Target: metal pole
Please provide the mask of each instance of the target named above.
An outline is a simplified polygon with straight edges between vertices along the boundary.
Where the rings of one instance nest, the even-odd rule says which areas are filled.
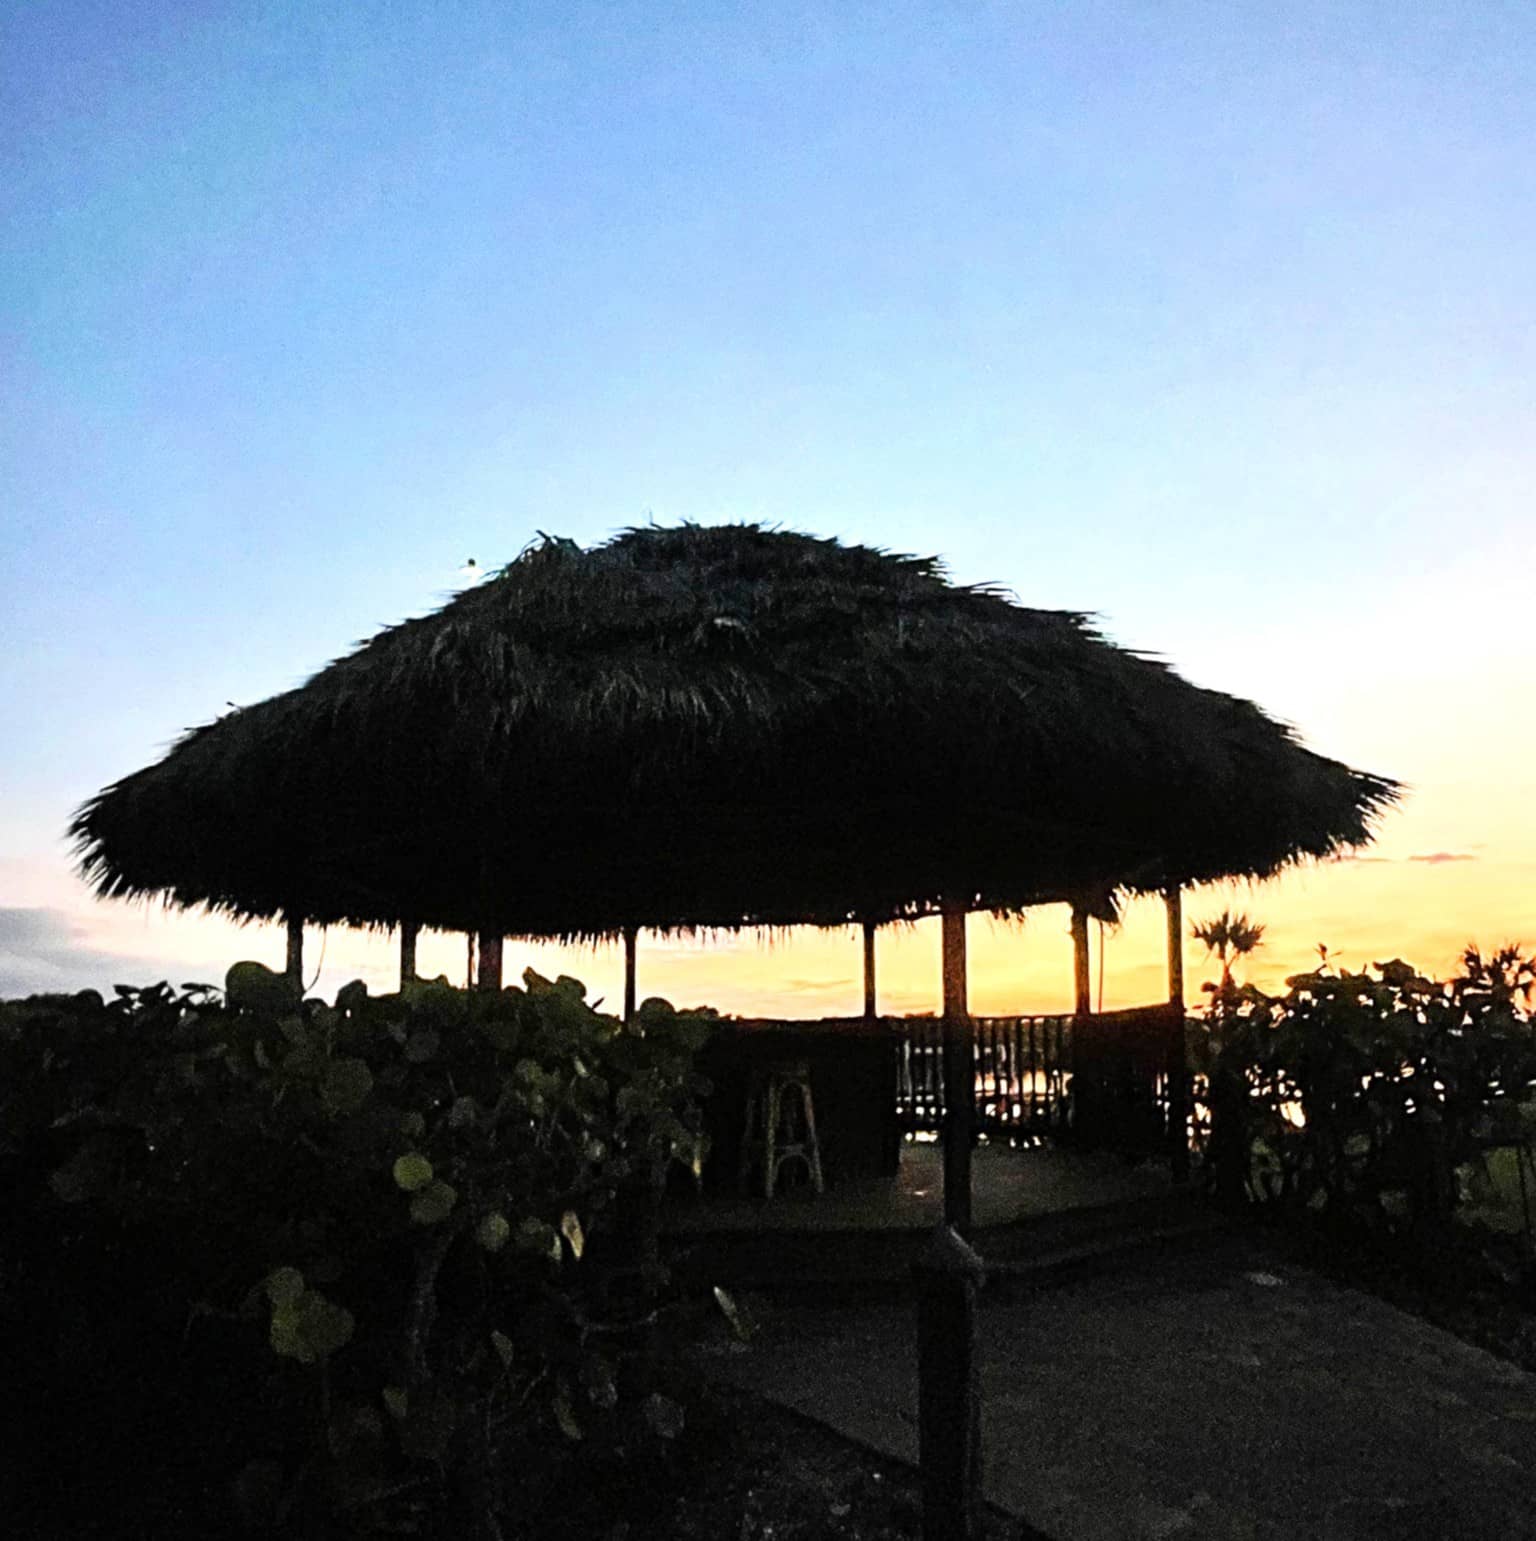
[[[416,959],[419,926],[412,922],[403,922],[400,929],[400,985],[402,989],[417,978]]]

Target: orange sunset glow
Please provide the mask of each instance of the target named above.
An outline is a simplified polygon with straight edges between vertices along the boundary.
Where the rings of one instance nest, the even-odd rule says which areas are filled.
[[[1286,976],[1312,966],[1319,943],[1346,969],[1401,955],[1437,977],[1449,973],[1467,942],[1489,946],[1536,937],[1536,851],[1529,842],[1495,855],[1487,841],[1412,840],[1413,834],[1478,833],[1477,818],[1436,820],[1412,799],[1388,819],[1377,847],[1355,858],[1309,865],[1264,883],[1212,885],[1185,894],[1185,925],[1227,907],[1241,908],[1266,926],[1263,944],[1240,972],[1265,989],[1280,989]],[[856,1014],[863,1006],[858,928],[824,931],[803,927],[783,932],[664,937],[641,934],[639,992],[737,1015],[831,1016]],[[1060,1011],[1072,1005],[1072,958],[1067,907],[1041,906],[1021,925],[974,914],[968,925],[971,1004],[978,1015]],[[254,957],[279,967],[284,947],[280,927],[170,914],[157,905],[102,906],[82,926],[81,942],[138,963],[135,979],[169,966],[216,983],[235,958]],[[1156,1001],[1167,992],[1163,906],[1154,898],[1128,904],[1119,926],[1091,927],[1093,998],[1107,1009]],[[879,1007],[886,1014],[936,1012],[940,1002],[938,922],[883,927],[878,940]],[[314,988],[327,995],[349,979],[361,976],[375,991],[395,988],[398,963],[394,937],[339,930],[310,933],[307,948]],[[613,1006],[619,999],[623,965],[619,945],[587,947],[508,942],[508,980],[529,966],[546,975],[572,973]],[[464,982],[467,950],[463,936],[424,932],[420,943],[419,972]],[[1201,943],[1185,939],[1185,971],[1192,1004],[1215,971]]]
[[[1320,943],[1346,968],[1400,955],[1436,976],[1450,973],[1463,946],[1536,941],[1536,726],[1505,708],[1518,683],[1520,542],[1499,547],[1504,565],[1477,573],[1451,561],[1435,577],[1407,578],[1358,598],[1351,611],[1317,613],[1306,630],[1218,595],[1202,610],[1139,615],[1135,643],[1159,621],[1171,661],[1196,682],[1252,695],[1321,751],[1404,781],[1403,802],[1383,818],[1375,844],[1347,860],[1303,865],[1267,882],[1191,890],[1185,897],[1186,926],[1231,904],[1265,924],[1264,944],[1245,964],[1246,977],[1269,989],[1313,963]],[[229,963],[244,956],[281,964],[281,929],[90,899],[68,870],[62,849],[54,860],[4,863],[12,897],[50,919],[74,962],[24,968],[20,982],[32,988],[170,977],[219,981]],[[858,933],[797,928],[787,932],[640,938],[639,991],[732,1014],[808,1017],[857,1013],[862,1004]],[[969,924],[971,1000],[981,1014],[1060,1010],[1071,1004],[1072,959],[1065,907],[1044,907],[1017,926],[974,915]],[[1092,928],[1094,999],[1107,1008],[1157,1001],[1166,989],[1162,906],[1153,899],[1129,904],[1118,927]],[[878,943],[879,1005],[892,1014],[937,1010],[939,1000],[938,923],[883,928]],[[334,930],[310,935],[305,952],[313,988],[327,995],[355,976],[377,990],[394,987],[399,966],[393,937]],[[509,942],[507,978],[528,967],[580,977],[594,996],[617,1002],[622,968],[618,945],[590,948]],[[465,938],[427,932],[422,936],[419,969],[463,982],[466,968]],[[1186,939],[1185,968],[1191,1002],[1214,972],[1201,945]],[[1445,618],[1438,630],[1419,623],[1425,608]]]

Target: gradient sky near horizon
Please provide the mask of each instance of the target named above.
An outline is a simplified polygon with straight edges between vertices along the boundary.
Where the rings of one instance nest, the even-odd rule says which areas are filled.
[[[217,980],[236,957],[282,958],[276,931],[94,900],[74,875],[62,830],[79,802],[226,708],[286,689],[382,626],[443,602],[467,557],[499,566],[542,529],[592,543],[635,521],[755,519],[946,559],[956,579],[1005,583],[1027,604],[1093,610],[1114,641],[1165,655],[1191,680],[1251,697],[1321,750],[1411,785],[1368,857],[1187,901],[1193,917],[1235,901],[1270,925],[1252,973],[1271,984],[1328,943],[1350,966],[1397,954],[1444,973],[1465,941],[1536,943],[1536,757],[1531,612],[1536,533],[1536,12],[1527,4],[778,4],[58,4],[12,6],[0,23],[0,315],[0,995],[160,978]],[[642,944],[641,993],[800,1017],[857,1009],[860,953],[852,933]],[[1020,931],[972,920],[972,994],[979,1011],[1048,1010],[1068,1003],[1071,972],[1064,911],[1044,910]],[[1106,938],[1104,1003],[1154,999],[1163,987],[1160,917],[1148,903]],[[937,927],[924,924],[881,940],[882,1007],[923,1011],[939,998]],[[320,989],[394,976],[389,942],[336,931],[310,943]],[[507,964],[573,972],[615,999],[617,955],[511,945]],[[422,966],[462,977],[463,939],[428,936]]]

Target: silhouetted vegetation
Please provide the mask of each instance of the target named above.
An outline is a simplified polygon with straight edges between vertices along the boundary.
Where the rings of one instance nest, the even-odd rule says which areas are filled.
[[[697,1306],[668,1304],[655,1258],[654,1196],[668,1169],[703,1158],[694,1057],[711,1024],[652,1000],[629,1029],[590,1007],[577,981],[525,975],[524,989],[469,994],[434,980],[379,998],[353,983],[328,1006],[257,964],[236,964],[221,991],[190,985],[0,1003],[0,1176],[14,1197],[0,1272],[0,1325],[13,1345],[7,1393],[32,1438],[11,1458],[6,1510],[80,1535],[225,1533],[237,1519],[253,1534],[576,1535],[623,1515],[635,1536],[694,1535],[760,1501],[801,1517],[810,1536],[834,1505],[854,1536],[900,1520],[911,1495],[881,1497],[858,1456],[771,1420],[748,1438],[716,1394],[700,1394],[666,1351],[672,1325],[692,1330]],[[1536,1130],[1536,967],[1516,948],[1485,957],[1470,948],[1455,979],[1438,984],[1396,959],[1353,973],[1322,959],[1272,997],[1226,973],[1189,1038],[1202,1104],[1203,1173],[1221,1198],[1277,1218],[1327,1266],[1520,1358],[1536,1293],[1517,1185]],[[773,1486],[771,1443],[828,1451],[815,1481]],[[1262,928],[1232,915],[1208,931],[1234,961]],[[702,1409],[708,1426],[687,1430],[686,1408]]]
[[[1470,947],[1455,978],[1436,983],[1399,958],[1356,972],[1333,967],[1322,948],[1319,968],[1288,978],[1286,993],[1275,997],[1225,975],[1205,1020],[1192,1024],[1189,1056],[1203,1084],[1206,1110],[1205,1172],[1219,1197],[1293,1214],[1319,1214],[1335,1224],[1442,1245],[1456,1220],[1528,1232],[1536,1192],[1521,1193],[1536,1132],[1536,1026],[1530,1018],[1533,964],[1509,946],[1486,958]]]
[[[330,1004],[298,998],[286,979],[253,963],[231,968],[224,1000],[208,986],[121,988],[109,1004],[93,992],[0,1004],[0,1160],[14,1205],[4,1241],[3,1309],[17,1383],[8,1402],[36,1437],[6,1460],[22,1484],[7,1512],[74,1500],[82,1534],[101,1521],[135,1534],[226,1533],[237,1511],[254,1532],[360,1530],[414,1516],[448,1517],[456,1534],[542,1534],[540,1519],[572,1480],[572,1454],[620,1463],[675,1437],[683,1415],[659,1376],[652,1331],[657,1286],[645,1229],[649,1195],[669,1164],[701,1159],[692,1058],[709,1024],[650,1000],[629,1029],[591,1009],[578,982],[525,976],[526,988],[472,995],[435,980],[375,999],[357,982]]]

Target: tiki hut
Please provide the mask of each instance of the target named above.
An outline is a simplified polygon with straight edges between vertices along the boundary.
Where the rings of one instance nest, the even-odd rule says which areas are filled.
[[[432,615],[388,628],[299,687],[187,733],[159,763],[124,778],[85,804],[71,826],[86,877],[104,897],[153,895],[240,916],[381,927],[410,922],[528,937],[599,938],[636,926],[666,930],[912,918],[937,912],[946,897],[998,913],[1086,893],[1139,892],[1234,875],[1253,876],[1364,844],[1394,785],[1312,753],[1250,703],[1189,685],[1162,663],[1108,644],[1082,615],[1025,608],[997,590],[947,584],[938,563],[749,525],[634,529],[591,551],[548,538]]]
[[[300,686],[187,733],[158,763],[124,778],[85,804],[71,825],[84,874],[102,896],[152,896],[242,917],[413,930],[422,925],[482,934],[498,969],[501,936],[595,939],[655,930],[867,923],[980,910],[1010,915],[1052,900],[1104,915],[1120,897],[1237,875],[1256,877],[1365,844],[1395,785],[1313,753],[1251,703],[1189,684],[1160,661],[1109,644],[1084,615],[1025,607],[994,587],[951,585],[938,562],[752,525],[633,529],[592,550],[550,537],[431,615],[389,627]]]

